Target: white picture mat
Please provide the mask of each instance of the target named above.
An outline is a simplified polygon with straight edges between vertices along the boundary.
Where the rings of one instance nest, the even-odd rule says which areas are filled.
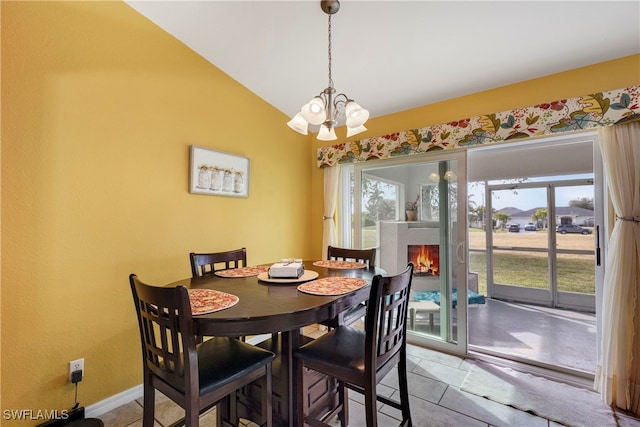
[[[190,155],[190,168],[189,191],[193,194],[218,195],[236,197],[248,197],[249,181],[249,158],[241,156],[192,145]],[[231,181],[230,185],[224,185],[224,176],[225,172],[229,172],[231,176]],[[203,175],[202,167],[209,167],[209,177],[207,180]],[[214,184],[215,178],[217,173],[218,179]]]

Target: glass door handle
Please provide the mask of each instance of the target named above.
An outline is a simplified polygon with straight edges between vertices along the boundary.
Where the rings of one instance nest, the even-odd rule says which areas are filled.
[[[596,264],[597,266],[601,266],[601,257],[600,236],[600,226],[596,226]]]
[[[465,247],[465,242],[463,241],[458,244],[456,248],[456,256],[459,263],[465,263],[465,252],[466,254]]]

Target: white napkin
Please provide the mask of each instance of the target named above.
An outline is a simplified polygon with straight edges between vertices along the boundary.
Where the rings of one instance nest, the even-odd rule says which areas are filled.
[[[301,277],[304,273],[304,265],[300,262],[288,262],[284,263],[282,262],[273,264],[269,269],[269,277],[274,278],[297,278]]]

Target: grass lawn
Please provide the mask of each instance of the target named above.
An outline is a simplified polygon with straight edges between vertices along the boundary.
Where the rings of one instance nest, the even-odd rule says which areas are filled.
[[[566,234],[567,235],[556,234],[556,242],[558,250],[575,251],[586,251],[590,254],[565,254],[561,253],[557,255],[557,278],[559,291],[575,292],[591,294],[595,293],[595,274],[594,259],[595,241],[593,235]],[[494,283],[518,286],[540,288],[547,288],[549,283],[548,274],[548,252],[498,250],[494,250]],[[547,231],[511,233],[501,230],[493,233],[493,247],[517,248],[548,249]],[[487,281],[486,268],[486,256],[484,252],[470,252],[470,271],[479,272],[479,288],[486,292]],[[486,236],[483,230],[476,229],[469,229],[469,247],[475,249],[486,250]]]
[[[548,258],[537,253],[494,251],[494,283],[527,287],[542,288],[548,288]],[[558,290],[563,291],[585,293],[591,294],[595,293],[595,271],[593,261],[593,256],[567,256],[559,255],[557,265]],[[469,257],[469,270],[479,274],[479,286],[480,292],[486,295],[487,289],[486,264],[486,256],[484,252],[470,252]]]

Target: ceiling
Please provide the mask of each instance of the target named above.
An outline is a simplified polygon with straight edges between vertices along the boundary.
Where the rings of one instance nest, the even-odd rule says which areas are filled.
[[[354,99],[375,117],[617,58],[640,53],[640,1],[378,1],[342,0],[339,12],[332,17],[332,76],[336,90]],[[293,116],[301,106],[328,86],[327,17],[316,0],[281,1],[127,1],[128,4],[287,116]]]

